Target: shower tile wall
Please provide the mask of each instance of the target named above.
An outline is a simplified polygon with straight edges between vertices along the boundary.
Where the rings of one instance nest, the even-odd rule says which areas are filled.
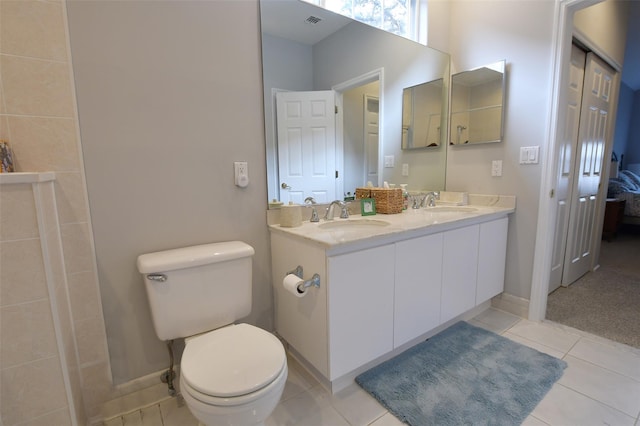
[[[43,207],[57,208],[46,218],[60,226],[46,225],[47,232],[60,232],[61,246],[48,248],[52,267],[51,274],[55,284],[54,300],[59,304],[60,320],[70,384],[82,384],[82,393],[72,388],[78,422],[84,425],[85,419],[97,416],[101,405],[113,396],[102,310],[96,277],[82,162],[77,130],[78,126],[69,55],[65,1],[1,0],[0,6],[0,138],[11,142],[18,171],[56,171],[55,194],[57,206],[43,197]],[[2,239],[1,246],[2,292],[0,299],[2,310],[2,402],[0,408],[2,424],[6,426],[42,415],[43,407],[24,407],[16,412],[11,404],[25,403],[35,395],[38,403],[61,406],[67,403],[56,399],[61,392],[48,392],[49,374],[60,374],[59,370],[48,368],[57,360],[51,333],[51,310],[47,310],[48,296],[43,283],[43,260],[39,247],[32,193],[28,184],[2,186]],[[20,390],[17,383],[26,384],[25,392],[19,400],[12,400],[11,396]],[[47,424],[64,424],[61,417]],[[47,374],[26,377],[36,371]],[[22,328],[12,326],[22,320]],[[56,375],[57,387],[62,383]],[[35,368],[26,370],[27,363]],[[57,240],[47,237],[46,242]],[[51,415],[63,415],[53,411]]]

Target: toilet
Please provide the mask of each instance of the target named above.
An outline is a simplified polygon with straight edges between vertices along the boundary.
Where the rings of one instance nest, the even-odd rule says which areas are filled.
[[[180,365],[179,387],[187,406],[195,417],[205,425],[262,425],[278,404],[286,382],[288,371],[285,350],[279,339],[263,329],[244,323],[235,324],[234,321],[247,316],[251,310],[252,260],[254,249],[240,240],[194,246],[140,255],[137,260],[138,271],[143,275],[155,330],[158,338],[164,341],[180,338],[185,338],[185,347]]]

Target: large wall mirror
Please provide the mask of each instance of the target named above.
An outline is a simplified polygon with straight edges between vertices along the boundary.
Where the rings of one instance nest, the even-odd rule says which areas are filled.
[[[460,145],[501,142],[503,133],[505,93],[506,79],[505,74],[505,61],[501,61],[481,67],[452,75],[451,86],[450,145]]]
[[[261,16],[268,199],[300,203],[310,195],[320,203],[338,199],[369,182],[381,186],[384,180],[396,184],[407,183],[410,189],[444,189],[446,158],[446,139],[441,140],[438,150],[401,150],[403,89],[436,80],[448,82],[449,68],[449,55],[399,36],[372,27],[299,0],[260,0]],[[448,97],[442,100],[442,116],[447,117]],[[408,176],[402,173],[404,163],[409,171]],[[448,94],[448,85],[442,90]]]

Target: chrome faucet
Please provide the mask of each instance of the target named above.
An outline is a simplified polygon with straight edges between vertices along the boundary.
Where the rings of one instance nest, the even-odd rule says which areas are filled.
[[[333,220],[334,216],[333,209],[335,205],[337,205],[341,208],[341,212],[340,217],[341,218],[345,219],[349,217],[348,208],[347,204],[344,202],[340,200],[335,200],[330,203],[330,204],[326,211],[326,213],[324,217],[325,220]]]
[[[305,198],[304,203],[311,206],[312,210],[310,221],[311,222],[319,222],[319,218],[316,207],[316,202],[314,198],[312,197],[309,197]]]
[[[440,195],[438,191],[433,191],[427,193],[423,201],[423,207],[435,207],[436,205],[436,200],[439,200],[439,195]]]

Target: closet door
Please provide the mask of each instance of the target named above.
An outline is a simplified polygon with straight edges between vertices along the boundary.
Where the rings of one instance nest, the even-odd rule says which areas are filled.
[[[590,270],[597,236],[594,231],[597,227],[595,222],[597,207],[600,203],[599,190],[602,175],[606,138],[610,124],[609,113],[612,109],[612,98],[614,91],[615,71],[596,55],[591,52],[587,53],[578,138],[572,195],[562,285],[569,285]]]

